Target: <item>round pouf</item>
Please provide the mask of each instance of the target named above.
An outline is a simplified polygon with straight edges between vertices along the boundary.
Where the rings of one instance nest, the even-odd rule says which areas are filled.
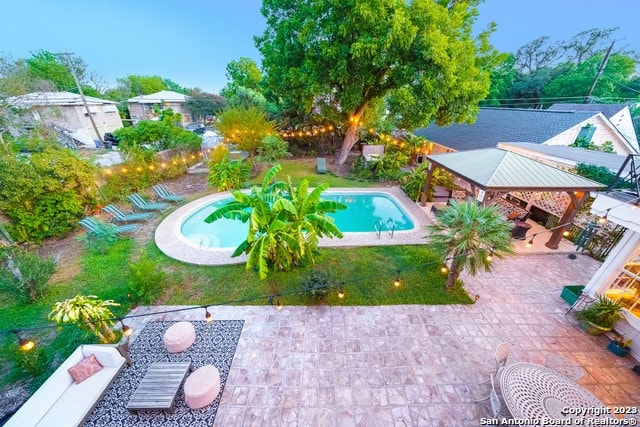
[[[198,409],[206,406],[213,402],[219,393],[221,389],[219,371],[214,365],[206,365],[199,368],[190,375],[185,382],[184,386],[185,400],[188,406],[192,409]]]
[[[175,324],[168,328],[164,335],[163,339],[166,349],[170,353],[175,353],[183,351],[193,344],[195,340],[195,327],[189,322],[183,321]]]

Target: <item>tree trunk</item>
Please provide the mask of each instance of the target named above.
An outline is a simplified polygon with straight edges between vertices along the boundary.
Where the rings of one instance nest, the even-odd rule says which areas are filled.
[[[461,272],[461,269],[462,265],[458,262],[455,260],[458,258],[454,258],[454,261],[453,261],[447,278],[446,287],[447,290],[452,290],[455,288],[455,284]]]
[[[338,158],[338,164],[342,165],[345,163],[352,148],[358,140],[357,129],[359,125],[360,120],[366,107],[367,103],[364,103],[359,107],[355,113],[350,119],[350,124],[345,135]]]
[[[358,140],[357,135],[357,123],[351,123],[347,131],[344,139],[342,144],[337,163],[341,165],[345,163],[352,148]]]

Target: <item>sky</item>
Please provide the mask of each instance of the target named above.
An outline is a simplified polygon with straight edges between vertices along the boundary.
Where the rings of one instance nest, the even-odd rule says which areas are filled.
[[[261,34],[265,28],[265,21],[260,12],[261,0],[95,0],[91,1],[67,0],[20,0],[3,2],[1,9],[3,17],[0,27],[0,55],[15,59],[28,57],[31,53],[42,49],[54,52],[72,52],[84,59],[90,71],[101,77],[108,87],[115,87],[116,79],[131,75],[158,75],[172,80],[184,87],[216,93],[227,83],[225,67],[232,60],[245,56],[261,62],[252,36]],[[497,30],[490,39],[496,49],[513,53],[522,45],[544,35],[549,36],[552,42],[566,40],[581,31],[593,28],[621,27],[615,34],[616,47],[627,46],[640,51],[640,31],[635,29],[637,18],[633,10],[637,0],[614,0],[604,3],[600,0],[486,0],[480,7],[475,29],[483,29],[491,21],[496,22]]]

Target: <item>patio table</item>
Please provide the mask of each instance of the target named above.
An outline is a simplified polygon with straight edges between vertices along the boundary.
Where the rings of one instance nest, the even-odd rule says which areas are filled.
[[[127,409],[134,415],[140,410],[166,410],[173,414],[175,407],[175,398],[178,391],[191,367],[191,362],[161,362],[151,365],[127,405]]]
[[[515,419],[549,419],[559,420],[563,419],[592,418],[613,418],[608,407],[589,392],[574,382],[553,370],[544,366],[535,364],[522,362],[508,365],[504,368],[500,378],[501,390],[506,404]]]

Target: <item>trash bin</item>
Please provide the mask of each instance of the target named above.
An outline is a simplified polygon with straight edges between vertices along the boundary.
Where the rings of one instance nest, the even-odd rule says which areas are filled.
[[[528,231],[532,226],[529,224],[525,222],[515,222],[515,227],[512,231],[512,237],[517,240],[523,240],[526,238],[526,234]]]

